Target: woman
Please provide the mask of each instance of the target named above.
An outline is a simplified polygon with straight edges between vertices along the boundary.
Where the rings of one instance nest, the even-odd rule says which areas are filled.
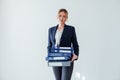
[[[56,26],[49,28],[48,41],[48,52],[50,48],[53,47],[57,46],[62,47],[70,47],[72,46],[74,50],[74,52],[71,59],[71,66],[55,67],[53,67],[53,70],[56,80],[71,80],[71,76],[73,71],[74,61],[75,60],[79,59],[78,58],[79,52],[79,47],[76,36],[75,29],[73,26],[67,25],[65,23],[68,18],[68,11],[65,9],[60,9],[58,12],[58,16],[59,24]]]

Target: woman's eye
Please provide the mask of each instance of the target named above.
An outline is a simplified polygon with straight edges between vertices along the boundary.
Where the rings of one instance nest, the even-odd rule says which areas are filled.
[[[59,15],[59,17],[63,17],[66,18],[66,16]]]
[[[66,18],[66,16],[62,16],[65,18]]]

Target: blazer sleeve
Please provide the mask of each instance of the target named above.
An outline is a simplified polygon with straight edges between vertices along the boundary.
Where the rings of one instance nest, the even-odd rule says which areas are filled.
[[[50,51],[50,47],[51,49],[52,43],[50,38],[51,32],[51,28],[49,28],[48,31],[48,44],[47,48],[48,50],[48,54]]]
[[[72,32],[73,36],[72,34],[72,46],[73,44],[74,54],[76,54],[78,57],[79,55],[79,46],[77,40],[75,29],[73,26]]]

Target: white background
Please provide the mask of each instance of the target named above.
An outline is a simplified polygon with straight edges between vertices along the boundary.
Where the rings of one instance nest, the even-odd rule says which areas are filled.
[[[55,80],[53,75],[52,68],[47,66],[47,64],[45,60],[45,58],[47,54],[47,49],[48,28],[57,25],[58,21],[56,15],[57,17],[57,11],[61,8],[65,8],[68,10],[69,14],[69,18],[66,24],[72,25],[75,26],[77,37],[80,47],[80,53],[79,60],[75,62],[75,64],[74,71],[72,76],[72,80],[120,80],[120,30],[120,1],[118,0],[0,0],[0,80]]]

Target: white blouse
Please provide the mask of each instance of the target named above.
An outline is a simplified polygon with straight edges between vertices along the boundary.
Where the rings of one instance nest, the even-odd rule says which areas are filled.
[[[55,37],[56,41],[55,45],[56,47],[60,45],[60,40],[63,32],[63,28],[62,30],[58,31],[60,30],[57,30],[56,33]]]

